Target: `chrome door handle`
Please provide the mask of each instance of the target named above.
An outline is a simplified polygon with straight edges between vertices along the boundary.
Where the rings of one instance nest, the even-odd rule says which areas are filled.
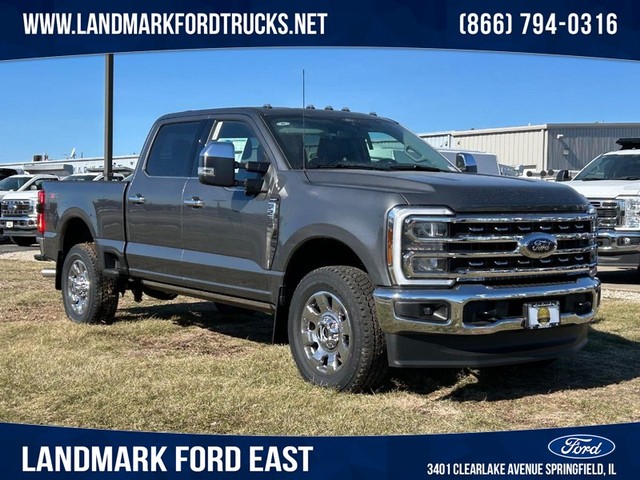
[[[183,201],[184,205],[194,208],[201,208],[205,205],[204,201],[197,197],[191,197],[193,198],[189,199]]]
[[[129,196],[128,199],[130,202],[135,204],[140,205],[144,204],[146,202],[146,198],[140,194],[137,194],[133,196]]]

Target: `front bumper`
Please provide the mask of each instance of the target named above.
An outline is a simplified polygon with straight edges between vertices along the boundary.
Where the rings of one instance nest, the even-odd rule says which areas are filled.
[[[34,237],[37,232],[37,225],[35,217],[23,216],[25,217],[4,217],[0,218],[0,228],[5,236],[16,237]],[[7,224],[12,225],[8,228]]]
[[[598,229],[597,236],[598,250],[598,254],[602,256],[612,255],[611,256],[632,254],[636,254],[640,253],[640,231],[624,231],[608,229],[606,230]]]
[[[600,283],[597,278],[581,277],[572,282],[541,285],[495,287],[475,284],[462,284],[450,289],[377,288],[374,292],[379,323],[386,336],[390,366],[453,367],[504,365],[553,358],[577,351],[586,343],[586,332],[597,311],[600,297]],[[524,329],[524,303],[556,301],[560,303],[560,326],[536,330]],[[449,317],[440,321],[427,321],[404,317],[398,314],[398,310],[407,311],[406,304],[440,303],[449,305]],[[478,319],[478,312],[493,311],[493,318]]]

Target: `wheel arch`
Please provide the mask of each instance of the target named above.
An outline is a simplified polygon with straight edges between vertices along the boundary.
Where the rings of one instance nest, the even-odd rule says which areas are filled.
[[[278,304],[274,322],[273,339],[275,343],[288,343],[287,326],[290,302],[296,287],[305,276],[312,271],[321,267],[342,265],[355,267],[362,270],[370,276],[372,272],[360,255],[347,242],[332,236],[315,236],[307,238],[292,249],[287,259],[281,288],[278,297]]]
[[[56,261],[56,272],[55,285],[56,289],[61,289],[61,283],[62,267],[67,254],[74,245],[81,243],[89,243],[94,241],[95,237],[94,233],[91,227],[91,223],[80,215],[74,215],[66,218],[60,230],[60,239],[58,253]]]

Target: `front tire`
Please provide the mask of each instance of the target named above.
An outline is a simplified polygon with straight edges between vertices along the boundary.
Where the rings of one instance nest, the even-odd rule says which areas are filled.
[[[385,378],[388,368],[384,335],[378,324],[373,296],[373,286],[367,274],[361,270],[350,266],[331,266],[317,269],[305,276],[296,289],[292,299],[288,324],[289,341],[292,354],[298,368],[304,379],[317,385],[352,392],[372,390],[379,386]]]
[[[118,293],[115,280],[103,277],[98,262],[94,244],[84,243],[73,246],[67,255],[63,263],[61,283],[63,302],[66,314],[73,322],[90,324],[99,323],[110,323],[113,319],[118,305]]]

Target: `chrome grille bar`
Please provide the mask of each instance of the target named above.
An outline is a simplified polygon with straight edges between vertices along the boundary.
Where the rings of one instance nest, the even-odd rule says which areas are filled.
[[[560,213],[556,214],[478,215],[460,215],[436,219],[449,225],[447,236],[443,237],[414,239],[408,250],[401,253],[405,267],[413,274],[412,259],[417,256],[422,257],[446,259],[448,266],[447,272],[429,274],[430,278],[450,279],[459,281],[470,280],[539,276],[544,275],[583,274],[590,273],[597,263],[596,216],[588,213]],[[541,259],[523,254],[522,242],[534,234],[548,234],[557,240],[557,250]],[[431,217],[414,216],[415,220],[434,221]]]
[[[614,228],[621,225],[623,212],[618,201],[614,200],[594,199],[589,199],[589,202],[596,208],[597,214],[597,220],[599,228]]]

